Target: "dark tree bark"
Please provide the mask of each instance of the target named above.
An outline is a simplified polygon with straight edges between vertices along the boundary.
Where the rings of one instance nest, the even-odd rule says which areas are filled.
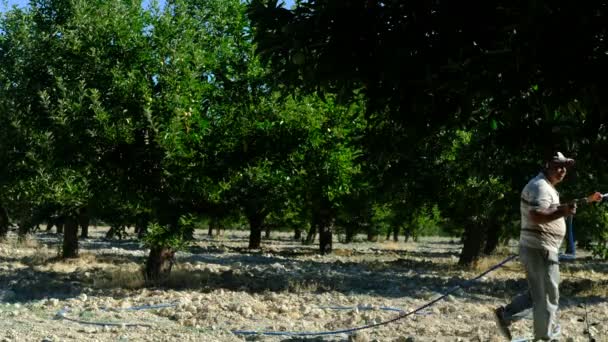
[[[65,231],[63,237],[63,241],[62,258],[78,258],[78,220],[73,217],[67,217],[65,221]]]
[[[309,245],[314,243],[317,233],[317,227],[313,224],[312,224],[309,229],[305,240],[305,244]]]
[[[353,242],[355,234],[355,231],[353,230],[346,230],[345,235],[345,243],[348,243],[346,244]]]
[[[53,226],[56,226],[56,219],[52,217],[48,217],[47,221],[46,232],[50,232],[52,230]]]
[[[482,254],[489,255],[493,254],[496,250],[499,244],[501,231],[500,226],[497,222],[491,222],[488,226],[487,233],[487,237],[484,249]]]
[[[148,217],[143,215],[141,215],[136,218],[135,227],[135,229],[138,239],[142,239],[146,234],[147,232],[147,228],[149,221]]]
[[[18,223],[18,241],[21,242],[25,241],[28,233],[30,232],[33,226],[30,221],[24,220]]]
[[[346,227],[345,232],[345,243],[349,243],[353,242],[357,232],[364,230],[359,221],[355,221],[353,224]]]
[[[216,228],[216,236],[222,236],[223,232],[223,231],[225,228],[225,227],[221,220],[218,219],[218,222]]]
[[[300,241],[302,237],[302,230],[299,228],[295,228],[294,231],[294,235],[293,239],[296,241]]]
[[[174,256],[175,252],[169,247],[152,247],[146,261],[144,275],[147,283],[151,285],[156,284],[160,284],[164,282],[168,279],[174,262]]]
[[[331,253],[333,248],[333,238],[334,222],[335,220],[333,216],[330,208],[328,208],[329,204],[326,203],[325,205],[321,207],[315,212],[313,212],[313,219],[312,226],[317,226],[319,233],[319,252],[323,255]]]
[[[377,233],[372,231],[370,225],[370,230],[368,230],[367,235],[367,241],[372,242],[377,242],[378,238],[378,234]]]
[[[253,212],[246,216],[250,226],[249,249],[258,249],[261,247],[262,233],[262,226],[266,215],[261,212]]]
[[[78,219],[78,223],[81,229],[81,233],[80,237],[84,239],[88,238],[89,237],[89,233],[90,217],[87,209],[86,208],[82,208],[79,213]]]
[[[393,241],[398,242],[398,239],[400,228],[398,225],[394,224],[395,225],[392,225],[390,229],[387,230],[387,232],[385,240],[387,240],[388,241],[392,232],[393,237]]]
[[[56,218],[55,222],[57,233],[58,234],[64,234],[65,218],[62,216]]]
[[[319,243],[320,253],[323,255],[331,253],[333,249],[333,223],[328,222],[319,226]]]
[[[213,236],[213,231],[215,227],[216,223],[216,222],[215,218],[211,218],[209,221],[208,226],[208,236],[211,237]]]
[[[464,236],[464,242],[462,251],[460,256],[459,263],[461,265],[469,266],[477,262],[481,256],[486,240],[486,232],[482,223],[478,222],[470,222],[465,229]]]
[[[221,218],[217,217],[213,218],[211,218],[208,225],[208,236],[218,236],[222,235],[222,230],[224,227]]]
[[[7,212],[5,208],[4,207],[0,207],[0,241],[1,241],[5,240],[8,234],[9,226],[9,220]]]
[[[113,224],[108,231],[107,231],[105,235],[105,239],[113,239],[117,234],[117,229]]]
[[[127,231],[127,227],[123,225],[112,225],[106,234],[105,239],[112,239],[117,238],[121,241],[125,238],[126,238],[128,234]]]

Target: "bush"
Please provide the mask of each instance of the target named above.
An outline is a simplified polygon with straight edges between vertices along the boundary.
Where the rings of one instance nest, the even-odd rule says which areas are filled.
[[[579,210],[573,221],[574,235],[577,241],[578,246],[583,248],[590,249],[594,255],[604,259],[608,258],[608,208],[604,205],[593,205],[588,207],[579,209]]]
[[[442,235],[442,231],[440,227],[442,226],[443,218],[441,217],[441,213],[437,205],[429,206],[431,205],[424,205],[413,212],[411,220],[408,224],[412,237],[425,236],[433,236]]]
[[[151,223],[148,227],[148,234],[143,239],[143,245],[147,248],[155,248],[169,247],[175,251],[185,249],[187,245],[193,238],[194,229],[196,224],[196,218],[190,215],[180,217],[180,218],[177,226],[173,228],[167,225],[161,225],[155,222]]]

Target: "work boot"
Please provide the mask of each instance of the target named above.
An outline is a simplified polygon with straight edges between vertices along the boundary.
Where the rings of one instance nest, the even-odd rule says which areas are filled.
[[[509,340],[511,340],[512,336],[510,330],[509,331],[510,321],[506,320],[504,312],[505,308],[502,306],[495,309],[494,314],[497,326],[500,332],[503,336]]]

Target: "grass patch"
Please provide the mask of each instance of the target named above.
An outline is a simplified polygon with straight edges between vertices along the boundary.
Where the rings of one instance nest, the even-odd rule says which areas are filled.
[[[328,290],[326,286],[322,286],[319,282],[312,280],[301,280],[297,281],[293,280],[289,280],[287,287],[289,293],[295,293],[299,294],[308,293],[316,293],[323,292]]]
[[[387,240],[381,245],[384,249],[389,250],[398,250],[402,249],[402,246],[397,242],[392,241],[394,240]]]
[[[56,251],[47,247],[47,246],[43,245],[36,248],[35,249],[32,254],[27,256],[23,257],[22,262],[29,266],[36,266],[45,265],[57,258]]]
[[[143,270],[143,266],[132,263],[128,265],[115,266],[109,267],[99,273],[101,274],[93,280],[93,287],[100,289],[115,289],[119,288],[130,289],[140,289],[146,287],[146,284]],[[175,266],[171,272],[168,278],[159,285],[172,289],[201,288],[210,283],[211,274],[206,271],[193,270],[187,267]]]
[[[168,287],[173,289],[194,288],[199,288],[203,287],[209,283],[211,278],[210,272],[204,271],[200,271],[192,270],[191,267],[178,265],[175,266],[165,284],[164,285]]]
[[[506,257],[506,255],[494,255],[481,258],[471,267],[471,271],[478,273],[484,272],[488,270],[503,261]],[[495,273],[501,273],[508,272],[506,273],[519,272],[525,272],[516,258],[515,260],[511,260],[498,269],[492,272]]]
[[[341,256],[348,257],[352,256],[355,252],[353,249],[339,249],[335,248],[337,249],[333,249],[332,253],[337,256]]]
[[[130,289],[139,289],[145,287],[145,281],[142,269],[142,267],[138,265],[133,264],[131,265],[124,265],[121,267],[110,267],[100,272],[99,276],[93,280],[93,287],[100,289],[113,289],[117,288]]]
[[[2,241],[3,244],[8,244],[9,248],[19,248],[23,249],[24,248],[34,249],[40,247],[40,242],[36,239],[28,235],[29,236],[21,237],[23,238],[14,239],[8,238]]]

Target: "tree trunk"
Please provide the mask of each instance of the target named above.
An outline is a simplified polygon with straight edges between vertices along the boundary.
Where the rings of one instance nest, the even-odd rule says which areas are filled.
[[[47,220],[46,232],[50,232],[52,228],[52,227],[56,225],[55,219],[54,218],[49,216]]]
[[[80,237],[84,239],[88,238],[89,232],[90,218],[86,209],[87,208],[83,208],[82,210],[81,208],[78,218],[78,223],[81,229],[81,235]]]
[[[208,225],[208,236],[220,236],[223,226],[221,219],[218,217],[214,218],[211,218]]]
[[[107,232],[106,231],[105,239],[113,239],[116,234],[116,229],[114,225],[113,224]]]
[[[261,246],[262,228],[264,217],[264,215],[259,213],[255,213],[247,216],[250,226],[249,249],[259,249]]]
[[[302,232],[300,228],[295,228],[294,231],[294,235],[293,239],[296,241],[300,241],[302,237]]]
[[[138,217],[136,220],[135,224],[135,228],[138,239],[142,239],[146,234],[147,233],[148,219],[145,217]]]
[[[112,225],[106,234],[105,239],[111,239],[118,238],[121,242],[127,235],[127,230],[126,232],[127,227],[122,225]]]
[[[24,221],[19,222],[18,227],[18,241],[21,242],[25,241],[28,233],[30,232],[31,224],[28,222],[24,220]]]
[[[332,252],[333,234],[334,223],[334,219],[329,208],[325,207],[321,207],[316,213],[313,213],[313,219],[312,226],[316,226],[319,231],[319,251],[321,255],[328,254]]]
[[[63,234],[64,232],[65,218],[63,217],[58,217],[55,222],[57,233],[58,234]]]
[[[213,232],[215,225],[216,220],[213,218],[212,217],[209,221],[208,226],[208,236],[211,237],[213,236]]]
[[[412,234],[412,229],[410,225],[406,225],[404,228],[404,240],[405,242],[409,242],[409,240]]]
[[[377,233],[371,230],[371,226],[369,231],[368,229],[367,236],[367,241],[372,242],[377,242],[378,238],[378,237]]]
[[[320,253],[323,255],[331,253],[333,248],[332,244],[333,240],[333,223],[327,222],[322,223],[324,224],[319,225],[319,243]]]
[[[0,207],[0,241],[5,241],[8,234],[9,226],[9,220],[7,212],[5,208],[4,207]]]
[[[63,241],[62,258],[78,258],[78,219],[71,217],[67,217],[65,221],[65,231],[63,237]]]
[[[400,228],[398,225],[393,225],[392,227],[388,229],[386,235],[385,239],[387,242],[390,238],[392,233],[394,242],[398,242],[398,236]]]
[[[481,255],[483,248],[485,244],[486,236],[483,225],[477,222],[469,222],[465,229],[464,236],[464,243],[462,251],[460,256],[459,263],[461,265],[469,266],[477,262]]]
[[[356,231],[352,229],[347,229],[345,232],[345,243],[348,243],[346,244],[353,242],[355,235],[355,233]]]
[[[167,280],[170,274],[174,261],[174,251],[168,247],[152,247],[150,250],[145,266],[145,270],[144,274],[147,284],[154,285],[160,284]]]
[[[309,245],[314,243],[317,233],[317,228],[314,224],[312,225],[311,225],[309,229],[305,240],[305,244]]]
[[[487,234],[487,240],[485,243],[484,251],[482,252],[486,255],[492,255],[496,250],[499,244],[500,232],[501,234],[500,228],[500,224],[492,222],[488,227]]]
[[[270,240],[271,226],[272,225],[266,224],[264,228],[265,228],[265,234],[264,238],[268,240],[269,238]]]

